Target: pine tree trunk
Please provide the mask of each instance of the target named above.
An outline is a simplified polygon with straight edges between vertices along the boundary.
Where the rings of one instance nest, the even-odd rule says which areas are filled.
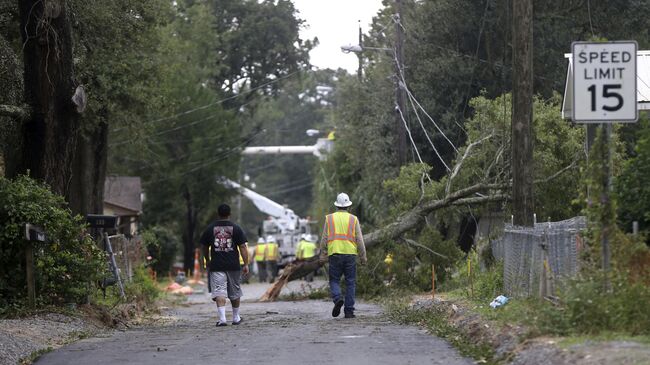
[[[22,155],[18,170],[19,174],[28,172],[33,177],[44,181],[49,184],[53,191],[68,196],[72,173],[73,161],[76,145],[79,125],[77,112],[71,98],[74,93],[71,28],[66,12],[65,0],[21,0],[20,5],[21,30],[24,43],[24,80],[26,101],[32,107],[32,113],[22,128]]]

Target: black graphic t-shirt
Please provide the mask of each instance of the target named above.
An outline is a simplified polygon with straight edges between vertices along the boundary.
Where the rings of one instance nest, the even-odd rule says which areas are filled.
[[[228,220],[219,220],[207,227],[201,236],[200,241],[201,245],[206,246],[211,246],[211,250],[210,271],[233,271],[240,270],[239,253],[240,246],[246,243],[247,239],[241,227]]]

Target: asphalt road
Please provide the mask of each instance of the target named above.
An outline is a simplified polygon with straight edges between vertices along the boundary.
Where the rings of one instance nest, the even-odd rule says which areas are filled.
[[[244,364],[378,364],[427,364],[462,365],[474,364],[470,359],[464,358],[444,340],[431,336],[416,327],[393,324],[386,319],[378,306],[362,303],[357,306],[357,319],[331,318],[332,304],[328,301],[311,301],[260,303],[251,301],[263,293],[265,286],[258,284],[244,286],[245,299],[240,312],[245,322],[238,326],[214,327],[217,319],[216,307],[205,294],[192,295],[187,306],[172,309],[167,312],[171,319],[161,325],[138,328],[112,333],[110,337],[86,339],[44,355],[36,363],[40,365],[69,364],[205,364],[209,363]],[[231,312],[226,315],[231,319]]]

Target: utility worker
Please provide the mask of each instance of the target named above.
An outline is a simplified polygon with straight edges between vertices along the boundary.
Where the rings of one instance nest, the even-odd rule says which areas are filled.
[[[255,250],[254,255],[254,259],[257,265],[258,275],[259,281],[260,283],[265,282],[267,277],[266,264],[264,254],[265,256],[266,245],[265,241],[263,237],[259,237]]]
[[[266,267],[270,283],[273,283],[277,275],[278,268],[277,264],[279,253],[279,247],[275,240],[273,236],[269,235],[266,239],[266,246],[265,253],[264,258],[265,256]]]
[[[315,242],[313,242],[310,236],[306,234],[301,235],[301,240],[298,245],[296,253],[296,258],[299,260],[308,260],[316,256],[317,246]],[[305,280],[308,282],[312,282],[314,277],[315,271],[305,276]]]
[[[339,193],[334,204],[338,209],[335,213],[327,215],[323,229],[320,245],[321,252],[319,260],[322,264],[329,261],[329,282],[331,294],[334,305],[332,312],[332,317],[339,317],[342,305],[344,306],[345,318],[355,318],[354,312],[356,276],[356,261],[357,255],[361,264],[365,265],[367,261],[366,252],[360,225],[357,217],[349,213],[349,209],[352,204],[347,194]],[[345,300],[342,299],[340,283],[341,276],[345,276],[346,289]]]

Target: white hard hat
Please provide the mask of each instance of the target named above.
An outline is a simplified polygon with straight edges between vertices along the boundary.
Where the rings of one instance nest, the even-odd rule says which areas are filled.
[[[257,242],[258,244],[265,243],[265,241],[263,237],[259,237]]]
[[[334,203],[335,206],[340,207],[348,207],[352,205],[352,203],[349,198],[349,196],[345,193],[339,193],[335,202]]]
[[[267,244],[269,242],[274,242],[275,240],[273,236],[269,235],[270,236],[267,236],[266,240]]]

